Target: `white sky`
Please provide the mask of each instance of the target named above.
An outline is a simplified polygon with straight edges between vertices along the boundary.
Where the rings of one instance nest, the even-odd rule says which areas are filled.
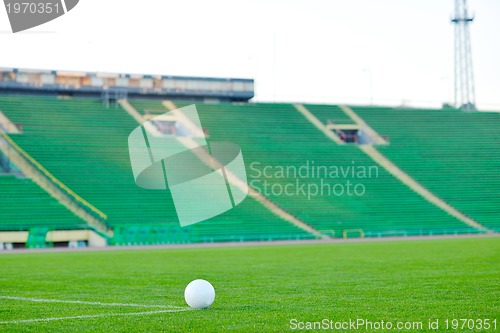
[[[11,34],[5,9],[0,8],[0,67],[14,67],[177,75],[232,77],[250,77],[256,80],[256,101],[280,101],[369,103],[371,89],[375,104],[439,105],[453,100],[453,29],[449,19],[453,11],[454,0],[184,0],[180,1],[144,0],[139,1],[117,0],[80,0],[79,4],[65,16],[25,32]],[[478,107],[500,109],[500,0],[469,0],[469,9],[477,15],[471,29],[477,100]],[[371,72],[372,90],[368,80]]]

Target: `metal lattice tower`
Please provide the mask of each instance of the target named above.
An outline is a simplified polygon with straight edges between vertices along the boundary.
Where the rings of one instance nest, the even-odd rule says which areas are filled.
[[[454,101],[455,107],[467,110],[475,110],[475,91],[473,71],[470,34],[469,29],[469,24],[473,22],[474,18],[468,15],[467,6],[467,0],[455,0],[455,10],[454,17],[450,20],[455,26],[455,30],[454,73],[455,77],[454,90]]]

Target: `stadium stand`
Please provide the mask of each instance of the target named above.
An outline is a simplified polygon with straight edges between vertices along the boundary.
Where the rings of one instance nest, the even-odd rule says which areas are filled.
[[[169,191],[153,191],[137,187],[131,173],[127,142],[128,135],[138,124],[121,108],[104,108],[98,99],[58,99],[54,97],[0,96],[0,109],[13,121],[23,123],[25,133],[13,137],[14,141],[52,173],[59,180],[75,192],[107,215],[107,223],[115,229],[113,243],[118,244],[149,244],[194,241],[207,241],[293,239],[312,238],[313,236],[279,218],[252,200],[246,200],[234,209],[201,224],[195,225],[192,230],[180,228]]]
[[[324,234],[336,237],[372,237],[441,234],[475,233],[479,231],[454,218],[421,197],[377,165],[354,144],[337,144],[329,140],[290,104],[197,103],[200,118],[209,135],[208,140],[235,142],[243,150],[249,184],[285,210]],[[11,135],[12,139],[60,181],[106,215],[106,223],[113,229],[108,242],[119,245],[181,243],[186,242],[306,239],[315,236],[282,219],[251,198],[228,212],[188,228],[180,228],[169,191],[148,190],[137,187],[131,173],[127,142],[129,133],[137,126],[137,122],[119,106],[107,108],[97,99],[0,95],[0,109],[13,122],[23,124],[24,134]],[[391,136],[391,145],[378,147],[386,156],[421,182],[467,214],[489,227],[498,230],[499,180],[495,172],[500,165],[490,154],[498,149],[499,137],[494,128],[498,114],[469,114],[452,111],[415,110],[410,111],[382,108],[353,108],[374,129]],[[30,180],[5,175],[0,177],[2,203],[0,227],[5,230],[30,230],[30,247],[42,247],[41,235],[52,229],[77,229],[89,227]],[[333,119],[348,120],[342,109],[336,106],[307,105],[308,110],[323,122]],[[161,114],[168,111],[161,100],[137,100],[129,101],[141,113]],[[192,102],[174,102],[178,108]]]
[[[338,145],[328,140],[289,104],[206,104],[196,103],[202,123],[207,127],[211,139],[219,141],[225,140],[237,143],[244,152],[250,184],[263,190],[265,180],[269,187],[282,188],[288,184],[295,184],[296,178],[273,175],[266,177],[260,174],[266,166],[273,170],[281,166],[298,169],[309,163],[309,170],[312,171],[312,165],[345,167],[352,166],[370,167],[375,164],[354,145]],[[362,183],[367,191],[362,196],[336,195],[311,195],[296,193],[292,195],[274,194],[269,190],[269,197],[285,209],[316,228],[340,237],[352,231],[352,235],[379,236],[457,233],[473,233],[478,231],[466,225],[447,214],[425,200],[379,167],[378,177],[364,178],[349,176],[345,179],[323,179],[331,188],[340,182],[346,188],[345,182],[349,180],[353,184]],[[159,112],[164,109],[159,101],[131,101],[137,109]],[[299,180],[304,183],[321,186],[321,180],[316,177],[308,177]],[[332,118],[348,118],[339,111]],[[180,107],[191,103],[175,103]],[[323,120],[331,118],[325,113]]]
[[[378,107],[356,107],[352,109],[376,130],[390,135],[391,144],[378,149],[425,186],[455,207],[489,228],[500,231],[500,177],[498,171],[500,167],[500,135],[500,115],[496,113],[474,112],[462,112],[450,109],[436,110],[388,108]],[[329,106],[323,106],[319,109],[330,110]]]

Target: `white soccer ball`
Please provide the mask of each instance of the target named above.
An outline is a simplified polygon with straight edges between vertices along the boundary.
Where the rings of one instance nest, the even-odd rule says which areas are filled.
[[[184,293],[185,299],[187,303],[191,308],[196,309],[200,309],[207,308],[214,302],[215,298],[215,291],[212,285],[207,281],[202,279],[198,279],[189,283],[186,288]]]

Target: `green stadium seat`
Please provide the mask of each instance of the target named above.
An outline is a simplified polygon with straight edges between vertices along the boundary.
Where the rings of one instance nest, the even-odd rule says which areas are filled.
[[[451,109],[434,110],[369,107],[356,107],[352,109],[378,132],[390,135],[391,145],[380,147],[380,151],[423,185],[453,206],[490,229],[500,231],[500,158],[500,114],[485,112],[463,112]]]
[[[282,219],[251,198],[229,211],[186,229],[180,228],[169,191],[148,190],[137,187],[132,176],[127,144],[128,135],[138,124],[121,108],[104,108],[97,99],[76,98],[63,100],[52,97],[4,96],[0,97],[0,108],[12,121],[23,123],[24,133],[11,138],[68,187],[107,215],[107,222],[114,230],[113,245],[129,245],[198,242],[291,239],[312,239],[313,235]],[[498,134],[493,133],[494,115],[462,114],[456,118],[446,117],[446,131],[436,111],[418,112],[383,110],[366,109],[354,109],[380,133],[391,135],[391,145],[379,149],[418,180],[467,214],[488,226],[495,227],[499,207],[499,178],[492,172],[499,169],[498,160],[489,155],[499,149]],[[330,141],[289,104],[222,104],[196,103],[202,124],[209,130],[209,140],[234,142],[242,148],[249,181],[266,181],[271,185],[283,186],[296,180],[292,177],[257,177],[252,166],[254,162],[260,162],[260,171],[265,166],[302,167],[308,160],[318,166],[373,166],[374,162],[354,145],[338,145]],[[290,196],[272,194],[268,197],[285,210],[315,228],[335,237],[359,235],[359,229],[367,237],[467,233],[478,232],[425,200],[380,167],[377,177],[361,180],[367,192],[359,197],[326,195],[307,196],[300,193]],[[0,202],[0,213],[10,218],[0,218],[0,228],[24,230],[36,226],[49,226],[53,229],[81,228],[83,223],[31,181],[0,176]],[[347,118],[337,106],[306,106],[322,121]],[[130,103],[140,112],[146,110],[167,111],[160,101],[134,100]],[[462,182],[454,181],[447,168],[459,166],[466,163],[467,168],[460,171]],[[432,134],[439,130],[443,139],[437,145],[428,130],[420,129],[430,124]],[[471,140],[462,130],[470,123],[475,139]],[[305,184],[318,184],[319,179],[304,179]],[[481,181],[476,173],[486,171],[487,178]],[[334,186],[338,179],[325,179],[326,184]],[[419,162],[430,157],[432,161],[423,165]],[[476,175],[469,180],[467,172]],[[190,104],[178,102],[179,107]],[[392,116],[399,120],[389,121]]]

